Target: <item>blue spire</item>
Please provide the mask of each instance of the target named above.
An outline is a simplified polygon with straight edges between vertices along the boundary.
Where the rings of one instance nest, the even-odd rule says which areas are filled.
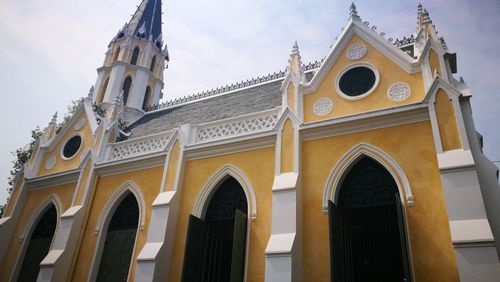
[[[132,35],[136,37],[142,38],[153,41],[159,45],[161,45],[162,37],[162,32],[161,25],[162,27],[161,10],[161,0],[143,0],[134,14],[132,18],[125,28],[128,34]]]

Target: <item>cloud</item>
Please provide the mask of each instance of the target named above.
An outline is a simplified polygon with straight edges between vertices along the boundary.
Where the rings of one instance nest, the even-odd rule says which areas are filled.
[[[54,111],[64,112],[71,100],[85,95],[96,78],[96,68],[101,65],[109,42],[121,26],[129,19],[140,0],[76,0],[72,1],[54,0],[41,1],[35,0],[2,0],[0,4],[0,64],[3,70],[0,80],[0,92],[4,101],[0,117],[5,121],[16,121],[2,123],[2,132],[9,132],[10,138],[1,138],[0,182],[5,187],[11,159],[10,152],[28,142],[29,131],[37,125],[46,126]],[[166,99],[177,97],[285,69],[293,42],[298,40],[304,62],[313,61],[326,55],[348,17],[350,1],[291,1],[279,0],[194,1],[163,1],[164,38],[168,44],[171,57],[170,68],[164,71],[165,88],[163,92]],[[494,159],[500,160],[500,131],[497,126],[500,122],[500,81],[497,68],[500,63],[500,38],[497,33],[500,28],[500,4],[495,0],[483,0],[471,2],[464,0],[442,0],[423,2],[441,35],[446,38],[451,51],[457,51],[459,75],[463,75],[473,93],[472,104],[476,126],[484,136],[486,151]],[[407,0],[389,1],[364,1],[356,1],[360,16],[389,37],[397,38],[410,35],[416,28],[416,3],[409,4]],[[7,197],[0,185],[0,203]]]

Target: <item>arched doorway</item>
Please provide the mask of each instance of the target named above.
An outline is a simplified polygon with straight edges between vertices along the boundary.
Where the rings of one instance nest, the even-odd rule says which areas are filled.
[[[182,280],[187,282],[206,281],[221,281],[244,281],[244,271],[248,205],[244,190],[236,179],[229,177],[216,189],[208,203],[204,215],[201,219],[190,214],[186,243]]]
[[[406,242],[405,228],[402,207],[396,182],[391,175],[380,163],[369,157],[363,156],[350,169],[346,174],[341,184],[336,203],[329,201],[331,281],[369,281],[392,282],[411,281],[411,277]]]
[[[114,212],[107,228],[105,240],[96,281],[127,281],[138,226],[139,216],[139,207],[136,199],[133,193],[128,192]]]
[[[29,239],[28,245],[21,268],[19,272],[18,281],[36,281],[39,273],[41,261],[47,256],[53,239],[57,223],[57,212],[55,207],[52,203],[49,208],[43,213]]]

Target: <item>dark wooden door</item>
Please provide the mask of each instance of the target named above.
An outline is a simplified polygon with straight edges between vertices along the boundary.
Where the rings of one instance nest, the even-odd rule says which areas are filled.
[[[42,216],[38,222],[31,236],[18,277],[18,281],[23,282],[36,281],[39,273],[41,261],[46,257],[49,251],[56,227],[57,221],[57,213],[55,207],[52,205]]]

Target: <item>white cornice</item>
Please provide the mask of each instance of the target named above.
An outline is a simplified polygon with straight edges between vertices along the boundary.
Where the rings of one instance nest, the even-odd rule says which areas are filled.
[[[162,151],[162,152],[154,154],[123,160],[109,162],[101,164],[95,166],[95,171],[101,175],[101,176],[105,176],[134,171],[149,168],[165,165],[164,164],[166,152]]]
[[[212,142],[209,144],[197,145],[186,147],[185,151],[187,160],[201,159],[209,157],[229,154],[275,146],[276,138],[274,130],[263,134],[251,135],[250,137],[244,138],[247,140],[242,140],[242,138],[232,138],[227,140]]]
[[[366,113],[329,120],[310,123],[304,125],[300,128],[302,139],[305,141],[346,134],[371,130],[424,121],[429,120],[429,115],[427,106],[424,104],[416,104],[398,108]]]
[[[62,185],[70,183],[77,183],[80,174],[81,168],[75,169],[59,173],[38,177],[31,179],[26,179],[25,182],[26,187],[30,190],[53,187],[54,186]]]

